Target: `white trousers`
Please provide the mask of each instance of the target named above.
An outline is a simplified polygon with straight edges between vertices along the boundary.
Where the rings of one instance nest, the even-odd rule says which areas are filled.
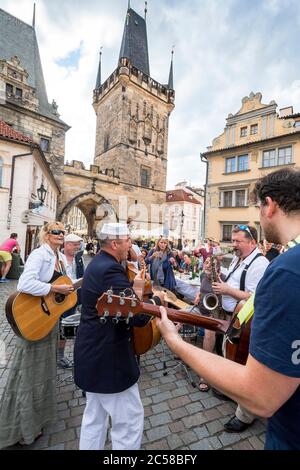
[[[139,392],[138,384],[134,384],[132,387],[122,392],[114,394],[102,394],[86,392],[86,407],[83,415],[79,447],[80,450],[103,450],[105,445],[109,415],[111,418],[111,432],[112,450],[136,450],[140,449],[142,439],[144,422],[144,411]]]

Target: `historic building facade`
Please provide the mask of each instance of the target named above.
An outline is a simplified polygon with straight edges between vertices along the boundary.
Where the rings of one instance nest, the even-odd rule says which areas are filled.
[[[243,99],[240,111],[234,115],[229,114],[224,132],[214,140],[211,147],[201,156],[203,161],[207,161],[207,172],[205,218],[205,235],[214,237],[225,243],[230,242],[232,227],[236,224],[250,224],[257,227],[260,239],[263,235],[260,228],[258,208],[252,205],[249,199],[250,192],[258,178],[274,170],[288,166],[300,165],[300,113],[294,113],[292,107],[284,108],[277,112],[277,105],[274,100],[267,104],[262,103],[262,95],[258,93],[253,93]]]
[[[56,218],[64,167],[65,133],[70,127],[60,119],[55,101],[49,104],[47,96],[35,30],[35,18],[31,26],[0,9],[0,177],[0,223],[2,238],[8,237],[11,232],[17,232],[22,250],[22,256],[26,257],[38,241],[38,233],[43,224]],[[39,207],[37,190],[42,187],[46,190],[44,205]]]
[[[60,119],[55,101],[49,104],[43,74],[35,28],[35,19],[31,26],[0,9],[0,118],[16,130],[32,138],[34,142],[38,143],[43,151],[58,184],[61,185],[64,166],[65,142],[65,134],[70,127]]]
[[[165,201],[166,185],[168,135],[169,117],[174,107],[175,94],[173,84],[173,58],[171,62],[168,84],[162,85],[151,78],[148,51],[146,20],[128,7],[117,68],[103,84],[101,78],[101,56],[93,99],[97,122],[94,164],[87,170],[80,161],[64,164],[65,134],[70,127],[60,119],[55,101],[49,104],[46,91],[35,30],[35,18],[32,27],[0,9],[0,119],[38,144],[44,153],[61,191],[59,200],[57,217],[69,224],[68,215],[73,207],[78,207],[86,217],[89,235],[95,235],[100,222],[109,216],[124,222],[130,215],[141,228],[150,228],[151,223],[163,228],[162,206]]]
[[[176,184],[175,189],[167,191],[166,198],[166,205],[164,211],[164,231],[165,235],[170,237],[174,240],[188,241],[193,246],[198,244],[199,240],[203,238],[203,234],[202,230],[203,224],[204,192],[203,190],[189,187],[186,181]]]
[[[57,203],[60,192],[59,188],[43,152],[38,144],[34,143],[32,139],[15,130],[0,119],[0,225],[1,243],[10,236],[12,232],[18,233],[18,240],[21,247],[21,253],[23,260],[36,247],[40,230],[43,224],[56,219]],[[43,188],[44,196],[44,201],[41,205],[38,196],[41,187]]]
[[[126,222],[128,215],[134,219],[136,228],[144,231],[159,227],[163,228],[163,217],[162,208],[165,201],[166,187],[169,116],[174,108],[175,93],[173,89],[173,59],[172,61],[167,85],[163,85],[151,78],[148,51],[146,21],[129,7],[127,12],[117,68],[103,84],[101,78],[101,54],[93,102],[97,120],[94,164],[88,170],[78,161],[65,166],[62,192],[63,194],[60,215],[66,219],[71,206],[75,204],[81,209],[87,218],[90,234],[96,233],[96,229],[107,211],[117,220]]]

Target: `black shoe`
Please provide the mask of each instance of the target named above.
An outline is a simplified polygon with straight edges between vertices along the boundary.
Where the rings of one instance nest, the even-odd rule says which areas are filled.
[[[231,398],[225,395],[218,390],[214,388],[210,389],[212,390],[212,394],[216,397],[222,400],[227,401],[234,401]]]
[[[240,420],[235,416],[233,416],[228,422],[224,424],[224,427],[225,431],[233,433],[237,433],[245,431],[248,427],[252,425],[252,423],[245,423]]]

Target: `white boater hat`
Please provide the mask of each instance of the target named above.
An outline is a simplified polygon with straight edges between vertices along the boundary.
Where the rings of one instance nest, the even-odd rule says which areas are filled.
[[[127,225],[119,223],[107,223],[103,225],[103,226],[100,233],[100,239],[104,239],[108,238],[115,239],[121,237],[130,235],[130,233]]]

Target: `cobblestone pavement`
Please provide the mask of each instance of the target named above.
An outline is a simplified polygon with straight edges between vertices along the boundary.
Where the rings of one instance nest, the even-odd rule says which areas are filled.
[[[144,433],[142,448],[148,450],[175,450],[230,449],[246,450],[263,449],[264,443],[265,426],[263,420],[256,420],[254,424],[241,434],[229,433],[224,432],[223,425],[233,414],[235,407],[234,403],[220,400],[212,395],[211,391],[204,393],[193,387],[188,380],[182,367],[177,367],[174,373],[164,374],[164,360],[168,368],[177,364],[168,349],[163,350],[161,342],[154,350],[150,351],[141,358],[141,376],[139,384],[145,411]],[[44,435],[32,445],[26,448],[33,449],[64,450],[78,449],[78,443],[81,421],[85,403],[82,393],[74,384],[69,372],[58,369],[58,397],[59,419],[55,425],[44,429]],[[5,317],[4,306],[7,298],[16,288],[16,281],[12,281],[6,284],[0,284],[0,395],[1,397],[8,376],[11,357],[14,350],[15,337]],[[67,355],[72,359],[73,340],[67,340]],[[197,383],[197,378],[193,372],[189,371],[193,378]],[[3,352],[5,352],[6,360],[4,360]]]

